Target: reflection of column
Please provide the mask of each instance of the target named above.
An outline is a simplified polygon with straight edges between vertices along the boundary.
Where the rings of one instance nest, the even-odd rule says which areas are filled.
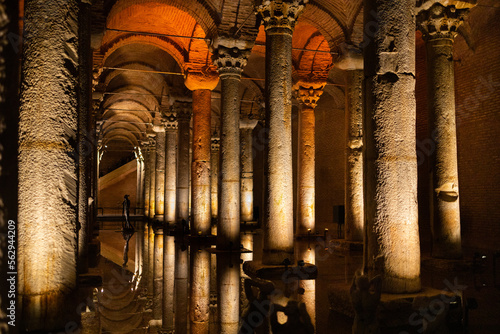
[[[210,284],[210,253],[209,253],[203,249],[207,245],[200,245],[195,242],[191,244],[191,264],[190,279],[191,283],[190,288],[190,306],[189,310],[190,316],[190,332],[193,334],[208,334],[209,328],[209,306]]]
[[[77,168],[76,139],[78,115],[77,108],[78,56],[75,52],[78,48],[78,0],[65,1],[62,7],[59,2],[33,1],[25,3],[25,28],[30,37],[23,40],[21,99],[19,121],[19,164],[18,261],[20,305],[23,317],[19,321],[23,329],[49,331],[64,328],[69,315],[73,315],[76,305],[72,305],[75,299],[69,297],[76,288],[77,274],[77,253],[78,245],[76,225],[77,221]]]
[[[156,161],[155,184],[155,210],[154,219],[163,222],[164,218],[164,208],[165,186],[165,128],[163,124],[159,124],[154,126],[153,128],[156,133]]]
[[[365,24],[372,23],[374,19],[378,25],[373,37],[367,40],[367,44],[364,49],[365,103],[364,127],[366,136],[365,189],[366,245],[365,269],[373,269],[384,273],[383,290],[392,293],[412,292],[420,290],[420,251],[417,213],[417,173],[415,123],[415,19],[413,11],[407,9],[415,5],[413,0],[381,0],[376,2],[364,0]],[[375,18],[369,13],[378,13]]]
[[[254,234],[250,232],[245,233],[244,231],[241,235],[241,244],[243,248],[248,250],[253,251]],[[241,256],[241,260],[246,261],[253,261],[253,252],[248,252],[250,253],[242,253]]]
[[[154,235],[154,252],[153,279],[154,277],[153,286],[153,309],[152,316],[154,320],[158,320],[162,319],[162,305],[163,283],[163,229],[160,227],[155,228]]]
[[[254,220],[253,203],[253,144],[252,140],[253,138],[252,134],[253,130],[257,124],[258,120],[240,119],[240,126],[241,172],[241,222],[249,222]]]
[[[427,75],[429,122],[429,127],[431,135],[436,144],[431,156],[431,220],[431,227],[433,240],[432,249],[432,256],[440,258],[458,258],[462,257],[458,183],[457,140],[456,133],[453,49],[454,38],[458,33],[458,28],[463,21],[468,9],[456,9],[454,5],[445,7],[439,3],[435,3],[429,9],[420,11],[417,18],[417,22],[426,43],[427,57]]]
[[[219,320],[219,328],[218,333],[227,334],[238,333],[238,329],[240,317],[240,258],[238,253],[217,253],[217,275],[218,285],[217,294],[218,300],[217,300]]]
[[[303,294],[298,296],[301,303],[305,303],[307,311],[311,319],[313,326],[316,327],[316,287],[315,280],[301,280],[299,287],[303,289]],[[300,240],[296,242],[296,248],[295,246],[297,260],[302,260],[306,263],[315,264],[315,243],[308,240]]]
[[[264,226],[264,239],[263,264],[280,264],[286,258],[293,260],[293,196],[292,163],[291,101],[292,75],[292,35],[297,17],[303,11],[304,1],[296,1],[290,3],[271,1],[256,7],[264,22],[266,34],[266,125],[268,129],[266,141],[266,166],[265,175],[267,186]]]
[[[314,110],[322,93],[325,82],[313,82],[299,81],[296,85],[298,100],[301,106],[299,113],[298,129],[297,168],[297,223],[296,234],[305,234],[309,231],[314,232],[315,228],[315,119]]]
[[[177,213],[178,219],[182,220],[183,219],[187,221],[189,217],[189,154],[190,130],[191,104],[186,102],[182,103],[176,103],[174,106],[177,114],[178,124],[178,168],[177,179],[178,177],[177,186]]]
[[[162,320],[162,328],[171,333],[174,329],[174,282],[175,260],[175,237],[169,235],[166,229],[164,233],[163,254],[163,297]]]
[[[183,235],[176,237],[175,244],[175,317],[175,333],[180,334],[187,334],[188,305],[188,252],[187,247],[182,239]]]
[[[363,73],[363,62],[361,50],[350,47],[344,56],[336,65],[337,68],[344,70],[347,78],[346,95],[346,106],[345,127],[346,131],[345,186],[345,239],[353,241],[363,241],[363,236],[364,218],[363,175],[363,106],[362,95]]]
[[[211,231],[211,207],[210,180],[211,116],[211,92],[217,85],[218,79],[215,73],[210,74],[206,74],[199,72],[189,72],[186,78],[185,84],[188,89],[192,90],[193,106],[193,139],[191,176],[192,194],[191,212],[193,233],[201,235],[209,235]]]
[[[211,210],[212,218],[218,218],[218,187],[219,165],[219,151],[220,137],[212,137],[211,140]]]

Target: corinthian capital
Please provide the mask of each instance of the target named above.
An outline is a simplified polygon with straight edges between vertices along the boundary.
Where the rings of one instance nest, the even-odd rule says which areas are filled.
[[[315,108],[319,99],[323,92],[324,87],[327,82],[316,82],[298,81],[294,86],[295,93],[296,97],[299,101],[301,103],[311,108]]]
[[[213,42],[212,49],[213,55],[212,57],[214,64],[217,68],[219,75],[232,74],[241,75],[243,68],[247,64],[247,60],[250,54],[252,45],[247,42],[234,39],[218,38]]]
[[[261,17],[264,22],[265,29],[267,30],[271,28],[286,28],[293,31],[297,20],[308,0],[293,0],[289,1],[285,0],[267,0],[256,6],[256,11]]]
[[[426,40],[439,39],[443,38],[452,39],[457,35],[459,26],[463,23],[464,19],[468,12],[470,7],[464,6],[458,8],[454,5],[449,5],[445,6],[439,2],[435,2],[429,7],[421,7],[417,8],[417,27],[423,34],[423,38]]]

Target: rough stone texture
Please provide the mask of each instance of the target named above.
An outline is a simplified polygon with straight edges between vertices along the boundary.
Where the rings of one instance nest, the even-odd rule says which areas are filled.
[[[219,320],[218,318],[219,326],[218,333],[227,334],[237,333],[238,331],[240,316],[240,264],[239,254],[223,253],[219,253],[217,256],[217,300]]]
[[[253,149],[253,130],[259,121],[256,120],[240,119],[240,154],[241,176],[241,191],[240,195],[241,197],[240,214],[242,222],[249,222],[254,220],[254,196],[253,165],[253,158],[254,154]]]
[[[193,91],[193,137],[192,160],[191,176],[192,194],[191,213],[192,211],[192,225],[193,233],[204,235],[209,235],[211,231],[211,214],[210,171],[211,125],[211,91],[207,89],[200,89]]]
[[[263,264],[279,264],[286,258],[293,259],[293,200],[291,118],[292,68],[292,35],[295,21],[303,8],[303,2],[296,1],[292,3],[278,3],[276,0],[257,6],[257,10],[264,20],[266,35],[266,108],[266,159],[265,163],[266,197],[264,223],[264,243]]]
[[[180,237],[175,240],[175,284],[174,282],[175,290],[175,333],[187,333],[188,309],[188,268],[189,266],[187,245],[184,244]]]
[[[307,234],[309,231],[315,233],[315,118],[314,109],[317,105],[317,102],[323,92],[324,82],[312,82],[300,81],[296,84],[297,94],[301,107],[299,111],[298,124],[297,165],[297,209],[296,234]]]
[[[162,329],[169,331],[173,331],[174,329],[174,281],[175,259],[175,240],[174,236],[169,236],[168,233],[164,233],[163,250],[163,282],[162,325]]]
[[[175,128],[167,129],[166,134],[165,157],[165,201],[164,222],[167,224],[175,224],[177,216],[176,210],[177,184],[177,127],[175,124]]]
[[[426,42],[427,60],[427,75],[429,124],[430,134],[437,146],[429,158],[432,168],[430,176],[431,228],[433,241],[432,248],[432,256],[439,258],[458,258],[462,257],[461,239],[458,173],[457,141],[456,130],[453,43],[458,28],[462,22],[467,10],[465,9],[458,10],[453,7],[445,7],[437,2],[427,10],[419,12],[417,19],[419,28],[423,33],[423,37]]]
[[[189,309],[190,325],[190,332],[193,334],[208,334],[209,328],[209,308],[210,286],[210,253],[200,248],[200,246],[192,243],[190,253],[191,257],[190,266],[191,264],[190,277],[190,305]]]
[[[23,309],[23,319],[18,319],[26,330],[53,330],[63,328],[68,320],[68,313],[73,316],[75,307],[70,296],[76,287],[77,243],[77,151],[76,143],[78,118],[77,103],[78,48],[78,1],[29,1],[25,7],[24,24],[28,38],[24,41],[23,54],[20,119],[19,124],[19,172],[18,261],[20,305]]]
[[[149,217],[149,211],[150,203],[149,205],[150,197],[150,187],[151,177],[150,154],[150,148],[148,144],[147,146],[145,146],[143,151],[144,155],[144,165],[145,163],[144,170],[144,201],[143,205],[144,209],[144,213],[145,217]]]
[[[162,320],[162,312],[163,290],[163,230],[160,228],[154,231],[154,264],[153,275],[154,279],[153,284],[153,320]]]
[[[189,151],[190,141],[190,124],[191,110],[192,108],[190,103],[184,103],[183,105],[176,109],[178,120],[178,168],[177,175],[178,179],[177,184],[177,215],[179,220],[183,219],[187,221],[189,217],[189,189],[190,155]]]
[[[163,125],[158,125],[158,127],[155,127],[156,137],[156,152],[155,193],[155,214],[154,218],[160,221],[164,221],[164,213],[165,187],[165,129]]]
[[[150,184],[149,197],[149,219],[153,219],[155,215],[156,189],[156,141],[153,139],[157,136],[155,135],[150,138],[150,142],[152,146],[150,151],[149,164],[151,169],[149,186]]]
[[[345,122],[346,126],[346,154],[345,199],[345,239],[353,241],[363,241],[364,215],[363,176],[363,112],[362,93],[363,73],[362,69],[354,69],[346,71],[347,81],[347,102]]]
[[[417,193],[417,170],[415,130],[415,99],[414,95],[415,75],[415,17],[413,12],[406,10],[415,4],[410,0],[401,1],[386,0],[375,3],[365,0],[365,23],[373,22],[373,16],[368,14],[373,10],[377,15],[378,30],[368,42],[364,50],[364,60],[366,103],[365,107],[366,169],[365,209],[367,241],[366,249],[365,268],[384,274],[383,291],[395,293],[414,292],[420,290],[420,250],[418,230]]]
[[[152,224],[151,220],[150,222],[148,222],[148,249],[148,264],[149,262],[147,277],[148,277],[147,284],[147,288],[148,298],[152,298],[154,291],[153,293],[154,287],[154,279],[155,279],[154,275],[154,271],[155,257],[154,259],[155,249],[154,244],[155,238],[155,234],[153,230]]]
[[[220,146],[220,137],[212,137],[211,140],[211,210],[212,218],[218,218],[218,200],[219,168]],[[212,230],[214,227],[212,225]]]

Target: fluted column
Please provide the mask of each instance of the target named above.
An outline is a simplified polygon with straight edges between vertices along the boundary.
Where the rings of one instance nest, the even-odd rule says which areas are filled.
[[[431,137],[436,143],[435,148],[430,157],[431,172],[430,177],[431,183],[430,187],[431,211],[432,257],[453,259],[462,257],[458,171],[455,100],[453,48],[454,37],[458,34],[458,29],[468,11],[468,8],[456,9],[454,5],[445,6],[436,2],[429,9],[419,8],[417,19],[418,28],[422,31],[426,46],[427,62],[427,91],[429,118],[429,132]],[[473,4],[467,4],[469,8]]]
[[[190,122],[192,106],[191,103],[184,102],[173,104],[176,111],[178,122],[178,161],[177,184],[177,199],[176,203],[177,207],[177,216],[179,220],[185,219],[184,220],[188,221],[189,215],[189,175],[190,167],[189,169],[190,158],[189,154],[190,134]]]
[[[292,35],[296,21],[304,6],[307,1],[296,1],[286,2],[270,1],[256,7],[257,11],[263,20],[266,34],[266,125],[267,129],[265,178],[267,186],[266,191],[266,204],[264,220],[264,239],[263,264],[281,264],[285,258],[293,261],[293,196],[291,108],[292,80]]]
[[[365,24],[372,24],[375,19],[378,27],[371,38],[366,38],[364,51],[365,99],[365,120],[364,127],[366,132],[365,193],[366,250],[365,269],[372,271],[383,273],[383,290],[392,293],[414,292],[420,290],[420,249],[418,228],[417,186],[415,82],[415,15],[412,9],[416,3],[412,0],[382,0],[378,1],[364,0]],[[377,13],[376,17],[370,13]]]
[[[18,261],[19,305],[22,309],[22,318],[17,318],[20,330],[41,331],[54,331],[63,330],[69,316],[75,316],[75,298],[71,297],[76,288],[78,239],[77,224],[77,190],[78,171],[77,150],[78,100],[77,96],[78,74],[78,0],[67,0],[62,7],[59,2],[34,1],[26,2],[24,9],[26,38],[23,42],[21,99],[19,121],[19,166],[18,251]]]
[[[217,85],[218,79],[215,73],[188,72],[185,82],[186,87],[192,91],[193,97],[193,137],[192,160],[191,176],[192,192],[191,212],[192,220],[191,225],[194,233],[204,236],[210,234],[211,218],[210,170],[211,126],[211,92]]]
[[[254,207],[253,197],[253,138],[252,134],[254,129],[258,122],[257,120],[241,119],[240,122],[240,146],[241,154],[240,152],[241,166],[241,197],[240,206],[241,222],[249,222],[254,220],[253,205]]]
[[[325,83],[320,81],[316,82],[300,80],[295,86],[297,90],[297,97],[301,107],[299,111],[298,129],[297,166],[297,217],[296,234],[305,234],[315,231],[315,119],[314,110],[317,105],[317,102],[322,94]]]
[[[340,61],[336,63],[336,67],[345,71],[346,81],[346,104],[345,127],[346,139],[345,164],[345,239],[352,241],[363,241],[364,215],[363,172],[363,98],[362,94],[363,76],[363,61],[361,50],[350,45],[346,50]]]

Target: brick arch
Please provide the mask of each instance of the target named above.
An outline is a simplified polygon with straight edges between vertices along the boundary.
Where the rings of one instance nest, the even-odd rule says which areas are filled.
[[[107,26],[111,28],[115,21],[121,22],[120,13],[130,15],[134,11],[141,10],[137,8],[143,7],[143,9],[151,8],[155,8],[154,14],[157,18],[165,14],[169,17],[171,23],[180,27],[184,26],[188,17],[200,24],[207,37],[211,37],[216,35],[217,27],[220,23],[220,19],[216,9],[208,1],[186,0],[158,0],[154,1],[148,0],[118,0],[112,8],[108,16]],[[173,8],[186,14],[184,15],[178,15],[179,13],[172,15]],[[141,13],[148,15],[147,10]],[[146,29],[143,25],[142,29]]]

